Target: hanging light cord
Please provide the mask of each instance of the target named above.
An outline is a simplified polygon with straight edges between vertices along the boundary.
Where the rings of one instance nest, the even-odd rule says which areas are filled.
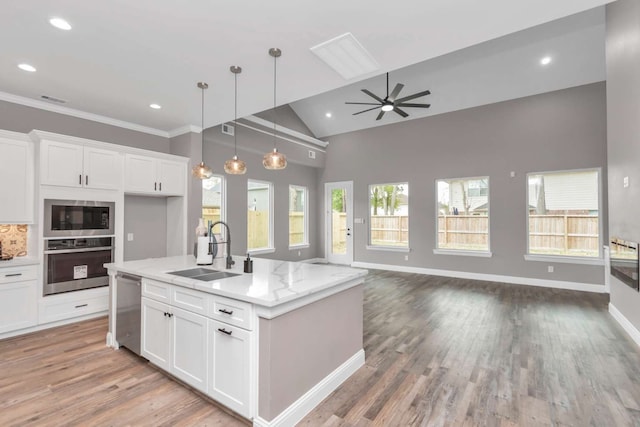
[[[237,124],[237,73],[234,73],[234,82],[235,86],[234,91],[234,154],[237,158],[237,129],[238,131]]]
[[[276,66],[277,56],[274,55],[274,83],[273,88],[274,86],[273,99],[273,112],[274,134],[274,151],[276,148],[277,141],[276,132],[276,124],[277,120],[276,119],[276,84],[277,84],[276,80],[277,68]]]
[[[205,91],[204,84],[201,90],[201,95],[202,93],[201,100],[201,137],[202,141],[201,146],[202,156],[202,160],[204,163],[204,89]]]

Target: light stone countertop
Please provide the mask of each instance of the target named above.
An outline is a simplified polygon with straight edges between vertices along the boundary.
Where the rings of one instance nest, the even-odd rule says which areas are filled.
[[[191,255],[155,258],[117,263],[104,264],[112,275],[118,272],[126,273],[177,285],[256,304],[265,307],[273,307],[315,294],[363,277],[367,275],[367,270],[340,266],[305,263],[253,258],[253,273],[243,273],[243,257],[234,256],[235,265],[229,270],[225,270],[225,260],[221,258],[215,259],[213,265],[205,266],[196,265],[195,258]],[[172,275],[166,273],[197,267],[238,273],[238,276],[208,282]]]

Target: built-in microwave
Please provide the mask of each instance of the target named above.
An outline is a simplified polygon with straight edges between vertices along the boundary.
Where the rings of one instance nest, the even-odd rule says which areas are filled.
[[[115,234],[114,225],[115,210],[114,212],[115,203],[111,202],[93,201],[62,200],[44,199],[44,217],[43,234],[45,238],[60,237],[89,236],[106,236]]]

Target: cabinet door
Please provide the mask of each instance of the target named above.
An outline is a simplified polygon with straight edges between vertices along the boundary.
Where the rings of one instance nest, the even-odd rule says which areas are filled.
[[[32,145],[26,141],[15,141],[8,138],[0,137],[0,201],[0,223],[33,223],[34,198],[33,159]]]
[[[250,381],[250,345],[251,333],[242,329],[209,319],[209,358],[212,365],[208,393],[211,397],[233,410],[246,417],[250,416],[250,403],[249,399]]]
[[[172,322],[168,314],[170,310],[168,305],[142,297],[141,316],[141,355],[156,365],[165,370],[170,372],[170,362],[171,350],[170,352]]]
[[[149,157],[129,154],[125,155],[125,175],[124,188],[125,192],[142,193],[152,194],[157,193],[158,183],[156,176],[157,159]]]
[[[171,373],[188,384],[201,391],[206,393],[207,389],[207,318],[172,306],[171,311],[172,315],[171,320],[173,324],[172,355]]]
[[[25,282],[5,283],[0,283],[0,333],[4,333],[37,325],[37,281],[23,281]]]
[[[158,162],[158,171],[159,191],[164,195],[184,195],[187,170],[186,172],[186,165],[183,163],[160,159]]]
[[[82,187],[84,181],[83,174],[83,146],[59,142],[47,141],[41,141],[41,184],[75,187]]]
[[[108,189],[116,189],[120,188],[121,176],[120,158],[118,152],[91,147],[84,147],[84,160],[83,164],[84,174],[84,185],[89,188]]]

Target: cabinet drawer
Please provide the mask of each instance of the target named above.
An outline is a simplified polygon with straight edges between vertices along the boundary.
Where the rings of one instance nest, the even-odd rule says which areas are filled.
[[[209,318],[217,320],[249,330],[253,330],[251,323],[251,304],[244,302],[218,296],[214,296],[210,299],[209,312]]]
[[[171,295],[171,285],[167,283],[157,281],[149,279],[143,278],[142,281],[142,295],[155,300],[162,302],[169,303]]]
[[[211,296],[202,292],[176,286],[172,286],[171,297],[171,305],[184,309],[188,311],[206,316],[208,310],[209,300]]]
[[[40,308],[40,323],[47,323],[86,315],[108,310],[109,306],[108,294],[106,295],[96,296],[80,299],[64,300],[60,300],[53,302],[44,301]]]
[[[0,284],[5,283],[10,283],[33,280],[36,280],[37,276],[37,265],[31,266],[21,266],[2,268],[0,270]]]

